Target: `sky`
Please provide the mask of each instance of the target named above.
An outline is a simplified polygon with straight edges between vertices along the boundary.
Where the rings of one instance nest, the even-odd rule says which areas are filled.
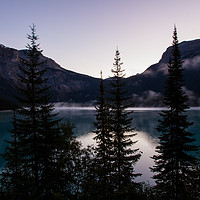
[[[54,60],[64,68],[83,74],[86,74],[95,77],[100,77],[100,72],[102,69],[104,78],[112,76],[111,70],[113,66],[114,58],[116,49],[119,48],[121,59],[127,77],[143,72],[147,68],[160,60],[163,53],[171,44],[174,25],[176,24],[178,33],[179,42],[197,39],[200,38],[200,0],[98,0],[16,0],[0,0],[0,43],[8,47],[19,49],[24,49],[28,41],[27,36],[30,32],[30,25],[36,24],[36,32],[39,36],[39,42],[44,55]]]

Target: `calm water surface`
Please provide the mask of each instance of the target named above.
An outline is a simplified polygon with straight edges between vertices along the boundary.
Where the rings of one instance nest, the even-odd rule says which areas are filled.
[[[137,134],[133,139],[139,141],[132,148],[139,148],[142,153],[142,156],[135,167],[135,171],[143,174],[137,181],[149,181],[151,184],[155,182],[151,179],[152,173],[149,169],[150,166],[153,166],[153,161],[150,157],[155,154],[155,147],[157,146],[159,133],[155,129],[158,123],[160,109],[156,108],[133,108],[134,112],[132,114],[133,119],[132,124]],[[65,123],[68,120],[75,124],[76,128],[74,129],[74,133],[77,137],[77,139],[81,141],[84,147],[90,144],[95,144],[94,137],[94,133],[91,132],[94,130],[93,122],[95,121],[95,110],[92,108],[56,108],[55,111],[59,113],[59,118],[60,116]],[[8,140],[10,136],[9,130],[12,128],[11,122],[12,118],[12,111],[2,111],[0,114],[0,153],[3,153],[5,148],[6,144],[5,140]],[[196,140],[196,145],[200,145],[200,108],[193,108],[187,111],[189,121],[195,122],[193,123],[195,124],[188,129],[192,132],[197,134],[195,136]],[[0,157],[0,167],[2,167],[4,163],[3,159]]]

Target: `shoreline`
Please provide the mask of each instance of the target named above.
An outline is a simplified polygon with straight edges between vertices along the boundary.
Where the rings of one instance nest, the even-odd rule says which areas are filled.
[[[54,106],[54,109],[57,110],[95,110],[95,106],[71,106],[67,105],[69,106]],[[131,107],[126,110],[135,111],[156,111],[167,110],[167,108],[165,107]],[[200,110],[200,107],[189,107],[191,108],[187,109],[188,110]],[[0,113],[6,112],[10,112],[13,110],[0,110]]]

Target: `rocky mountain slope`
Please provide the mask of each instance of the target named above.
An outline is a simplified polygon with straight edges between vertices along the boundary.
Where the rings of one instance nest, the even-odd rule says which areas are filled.
[[[70,71],[63,68],[53,60],[44,56],[41,58],[47,61],[43,67],[47,68],[48,70],[45,76],[48,77],[48,84],[52,86],[50,91],[53,102],[58,102],[79,103],[90,104],[95,102],[98,91],[99,80],[95,78]],[[146,69],[143,73],[126,78],[128,91],[132,98],[133,106],[162,106],[162,100],[164,88],[164,83],[167,72],[167,63],[170,57],[172,47],[170,47],[164,52],[160,61]],[[23,50],[17,50],[0,45],[0,109],[5,109],[9,108],[17,102],[14,97],[17,93],[14,85],[18,85],[17,77],[19,61],[19,56],[23,56]],[[200,83],[200,39],[197,40],[181,42],[179,46],[184,61],[183,66],[185,69],[184,73],[185,83],[184,89],[189,97],[189,102],[191,106],[200,106],[200,91],[199,87]],[[107,79],[104,84],[109,88],[109,79]]]
[[[164,88],[164,84],[167,72],[167,64],[169,60],[171,53],[172,47],[168,47],[166,51],[164,52],[160,61],[156,64],[152,65],[143,72],[143,73],[127,78],[129,93],[132,97],[134,102],[135,102],[135,106],[162,106],[162,99]],[[200,39],[197,40],[181,42],[179,46],[181,53],[183,61],[184,75],[185,84],[184,89],[189,97],[189,104],[192,106],[200,106],[200,87],[199,89],[200,81]]]
[[[41,59],[46,60],[46,64],[41,67],[47,68],[47,72],[45,74],[46,77],[48,77],[48,85],[52,86],[50,90],[51,96],[51,101],[56,102],[58,101],[76,103],[90,103],[95,100],[97,95],[98,87],[99,82],[97,78],[94,78],[86,75],[80,74],[64,69],[53,60],[42,55]],[[20,65],[19,61],[19,57],[23,57],[24,55],[23,50],[18,51],[18,50],[10,48],[0,45],[0,105],[0,109],[4,109],[9,108],[17,102],[14,97],[17,93],[15,86],[19,84],[17,80],[17,74],[19,73],[18,66]]]

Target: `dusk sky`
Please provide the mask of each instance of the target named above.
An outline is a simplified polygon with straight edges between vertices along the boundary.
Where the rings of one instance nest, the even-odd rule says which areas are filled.
[[[96,77],[100,77],[100,70],[102,70],[105,78],[112,75],[111,71],[116,48],[118,47],[121,53],[121,57],[127,76],[142,72],[151,65],[158,62],[166,48],[171,45],[174,24],[176,24],[178,32],[178,37],[180,42],[188,40],[192,40],[200,38],[200,0],[99,0],[0,0],[0,20],[0,43],[8,47],[19,49],[24,49],[28,41],[26,37],[30,30],[29,25],[35,23],[41,46],[44,55],[53,59],[64,68],[80,73]]]

